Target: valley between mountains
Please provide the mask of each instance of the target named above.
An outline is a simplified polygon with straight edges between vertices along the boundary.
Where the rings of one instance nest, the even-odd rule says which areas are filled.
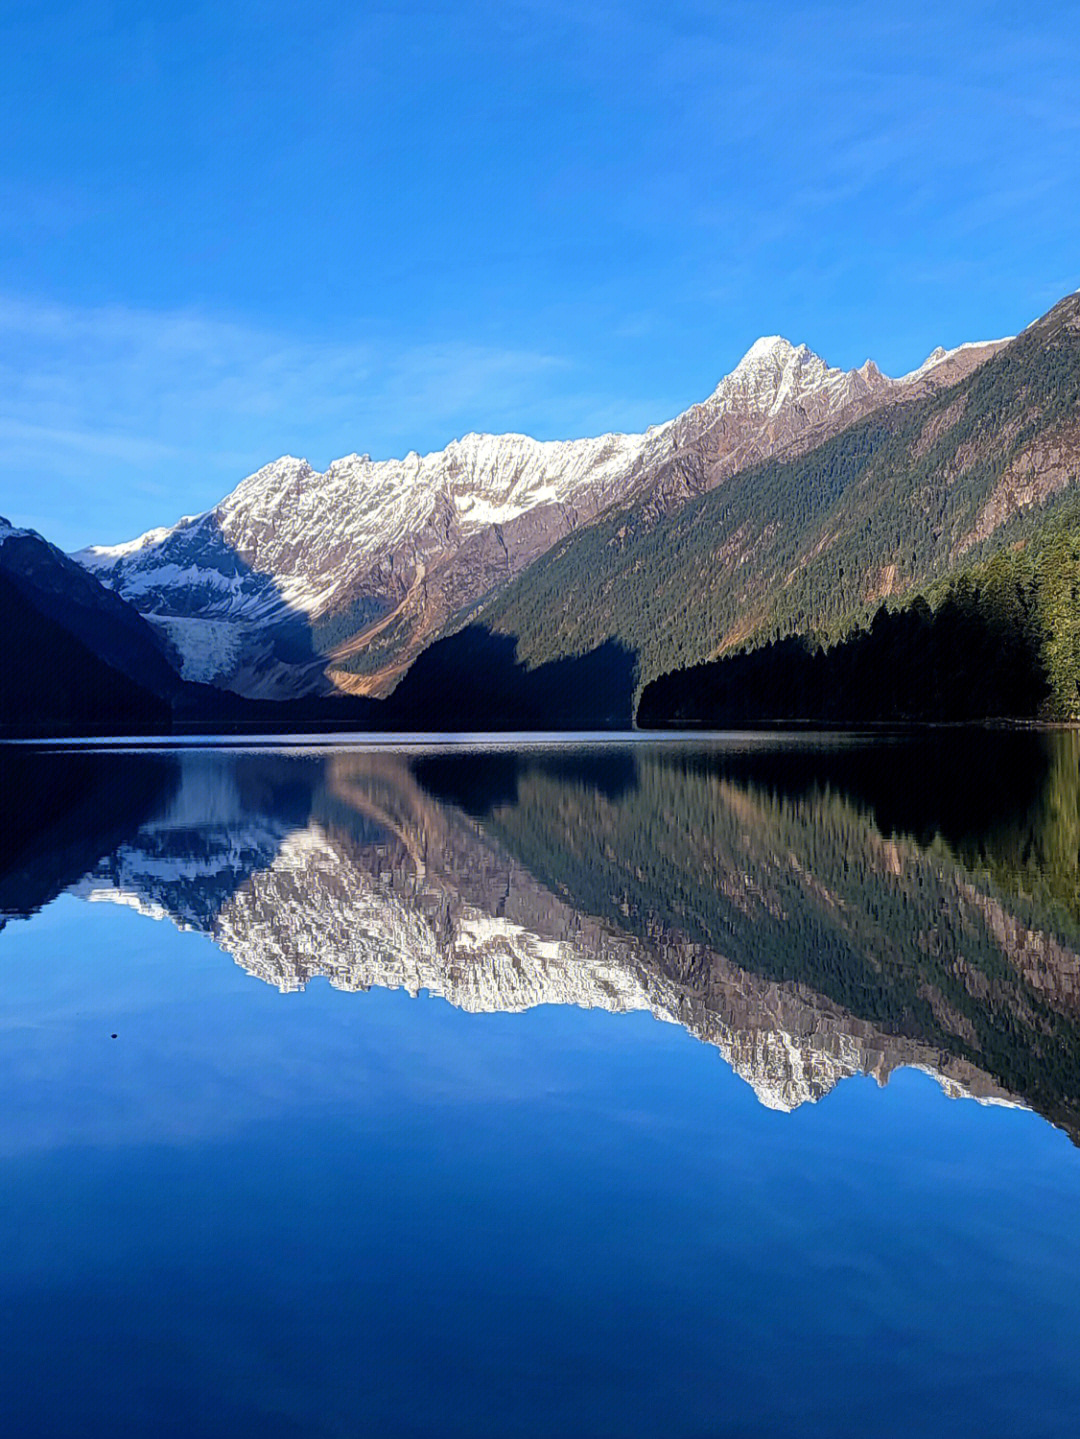
[[[1080,509],[1080,295],[1070,295],[1017,337],[934,351],[916,371],[893,380],[872,363],[845,372],[778,336],[759,339],[705,401],[638,434],[544,443],[521,435],[468,435],[434,454],[387,461],[352,454],[320,472],[287,456],[251,475],[213,509],[119,544],[98,544],[67,558],[38,535],[0,522],[0,600],[8,620],[0,723],[12,728],[157,727],[171,718],[418,729],[629,726],[639,713],[650,724],[806,719],[1080,717]],[[893,671],[895,647],[924,652],[941,671],[932,684],[861,682],[863,672]],[[988,657],[977,676],[952,677],[956,653]],[[868,626],[881,607],[908,625],[895,633]]]

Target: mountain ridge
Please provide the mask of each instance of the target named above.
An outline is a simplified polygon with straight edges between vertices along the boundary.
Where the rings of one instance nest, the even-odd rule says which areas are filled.
[[[911,389],[907,403],[876,407],[806,450],[788,451],[730,473],[722,484],[700,482],[683,504],[667,511],[648,500],[632,501],[558,544],[469,618],[495,633],[515,637],[518,663],[535,667],[617,642],[639,656],[639,685],[737,649],[796,634],[836,639],[886,600],[943,579],[961,565],[979,562],[1053,518],[1056,506],[1066,504],[1080,474],[1080,295],[1070,295],[1012,340],[999,345],[949,385]]]
[[[556,543],[639,494],[664,513],[756,459],[815,441],[882,405],[943,382],[957,366],[967,369],[995,351],[1001,341],[934,352],[918,369],[893,381],[869,361],[856,371],[836,370],[808,349],[774,336],[757,341],[705,401],[639,435],[610,434],[581,440],[537,441],[526,436],[470,434],[424,457],[412,451],[401,460],[373,461],[366,455],[346,456],[319,474],[305,461],[287,455],[249,476],[213,509],[115,546],[90,546],[73,557],[138,608],[180,654],[183,678],[212,683],[258,698],[334,692],[386,695],[419,652],[461,613],[502,589]]]
[[[37,611],[60,626],[130,680],[163,699],[171,695],[177,686],[176,666],[170,644],[128,602],[99,583],[94,576],[33,529],[18,527],[0,516],[0,571]]]

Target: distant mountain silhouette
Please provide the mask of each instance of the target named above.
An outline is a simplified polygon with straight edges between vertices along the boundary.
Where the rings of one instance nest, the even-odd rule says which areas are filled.
[[[172,719],[170,704],[105,661],[59,622],[40,612],[5,574],[0,573],[0,732],[23,734],[68,734],[112,732],[154,732],[169,728]]]

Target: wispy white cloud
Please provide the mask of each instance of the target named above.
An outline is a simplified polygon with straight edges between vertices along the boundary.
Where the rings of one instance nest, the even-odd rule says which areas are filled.
[[[129,435],[104,431],[66,429],[49,425],[29,423],[16,419],[0,416],[0,455],[7,466],[29,457],[66,452],[137,465],[153,464],[172,457],[179,453],[175,447]]]
[[[0,297],[0,473],[4,478],[3,509],[15,517],[55,510],[53,533],[62,544],[113,537],[211,505],[247,472],[287,451],[303,454],[319,465],[357,448],[379,456],[435,447],[470,428],[546,427],[554,412],[553,396],[569,366],[556,355],[519,348],[453,341],[412,347],[314,340],[191,312],[152,312],[123,307],[83,308]]]

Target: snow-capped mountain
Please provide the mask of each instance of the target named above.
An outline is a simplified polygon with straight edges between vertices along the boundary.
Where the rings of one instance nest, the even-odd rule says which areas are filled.
[[[849,372],[832,368],[808,349],[775,336],[759,340],[705,402],[639,436],[615,434],[567,442],[540,442],[523,435],[467,435],[434,454],[382,461],[351,454],[318,473],[306,461],[286,456],[251,475],[214,509],[116,546],[92,546],[74,557],[163,631],[181,656],[183,678],[214,683],[248,695],[274,697],[341,690],[386,694],[415,657],[452,619],[499,589],[569,532],[630,497],[652,496],[662,509],[760,459],[809,446],[879,406],[923,392],[927,384],[950,383],[992,352],[994,345],[935,352],[921,368],[895,381],[870,362]]]
[[[522,435],[468,435],[436,454],[379,462],[353,454],[317,473],[306,461],[286,456],[247,478],[215,509],[120,546],[85,549],[75,557],[167,633],[183,656],[183,677],[222,684],[249,695],[277,696],[334,689],[333,663],[386,635],[395,677],[454,610],[510,577],[551,542],[625,493],[626,477],[649,451],[662,444],[662,428],[639,436],[612,435],[576,442],[538,442]]]

